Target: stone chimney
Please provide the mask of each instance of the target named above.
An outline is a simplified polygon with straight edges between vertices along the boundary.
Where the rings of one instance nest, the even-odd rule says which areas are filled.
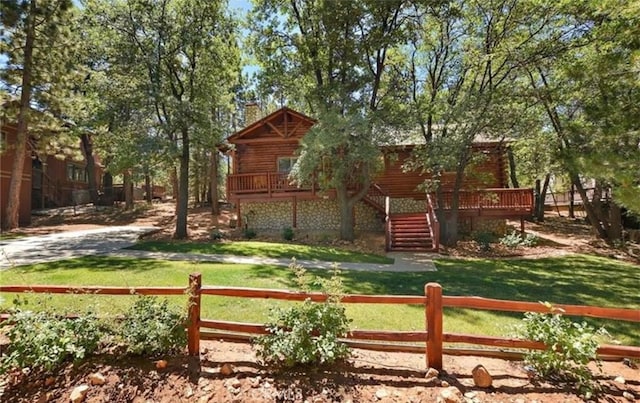
[[[248,102],[245,106],[245,122],[244,126],[246,127],[257,121],[262,118],[261,108],[257,102]]]

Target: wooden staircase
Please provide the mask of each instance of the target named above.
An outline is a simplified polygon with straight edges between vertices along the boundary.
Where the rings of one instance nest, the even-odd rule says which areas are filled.
[[[433,237],[433,232],[429,225],[426,214],[422,213],[409,213],[407,214],[394,214],[389,216],[387,228],[388,245],[387,249],[390,251],[437,251]]]
[[[439,224],[437,221],[430,196],[427,194],[426,208],[426,212],[422,213],[390,214],[390,200],[388,195],[378,184],[372,184],[364,198],[363,202],[374,208],[386,223],[385,228],[386,251],[438,252],[439,248]]]

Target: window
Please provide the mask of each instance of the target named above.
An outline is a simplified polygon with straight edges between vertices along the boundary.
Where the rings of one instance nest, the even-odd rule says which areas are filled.
[[[291,171],[297,160],[297,158],[295,157],[279,157],[277,162],[278,166],[278,172],[284,173],[288,173]]]
[[[71,181],[80,182],[88,182],[87,174],[86,169],[80,166],[73,164],[67,164],[67,180]]]

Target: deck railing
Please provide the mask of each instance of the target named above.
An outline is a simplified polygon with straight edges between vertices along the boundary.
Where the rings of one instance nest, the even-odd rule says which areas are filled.
[[[545,344],[528,340],[467,334],[443,333],[443,307],[513,312],[549,312],[549,308],[540,303],[491,299],[465,296],[443,296],[441,286],[436,283],[427,283],[424,295],[362,295],[354,294],[341,296],[341,303],[382,304],[402,304],[423,305],[426,321],[424,330],[406,331],[382,330],[352,330],[343,341],[352,347],[379,351],[425,353],[427,366],[442,370],[443,353],[454,355],[471,355],[511,359],[522,359],[523,350],[544,349]],[[100,286],[0,285],[0,292],[114,295],[189,295],[187,332],[189,355],[198,356],[200,351],[200,340],[224,340],[250,342],[255,334],[267,334],[267,329],[264,324],[246,323],[208,319],[201,319],[201,295],[210,295],[230,297],[274,299],[292,301],[302,301],[309,299],[315,302],[327,301],[327,294],[279,290],[202,285],[202,276],[198,273],[191,273],[188,287],[104,287]],[[636,322],[640,322],[640,313],[637,309],[611,308],[571,305],[554,305],[568,315]],[[600,345],[597,353],[602,357],[640,358],[640,346]],[[478,349],[445,347],[443,343],[460,343],[502,348],[500,349]],[[424,342],[426,347],[407,343]],[[6,320],[8,315],[2,314],[0,320]],[[516,350],[505,351],[504,347]]]
[[[312,186],[298,186],[289,179],[289,174],[285,172],[268,172],[264,173],[229,174],[227,184],[229,193],[272,193],[294,191],[312,190]]]
[[[433,244],[434,249],[437,253],[439,251],[440,237],[440,224],[438,220],[432,199],[431,195],[427,193],[426,197],[427,207],[427,211],[426,216],[429,227],[430,234]]]
[[[498,210],[502,209],[514,211],[532,212],[534,203],[533,190],[526,188],[486,188],[488,189],[468,190],[459,190],[458,210],[470,210],[474,209],[481,210],[489,210],[493,209]],[[453,191],[446,190],[442,192],[442,202],[438,206],[446,210],[451,209],[453,198]]]

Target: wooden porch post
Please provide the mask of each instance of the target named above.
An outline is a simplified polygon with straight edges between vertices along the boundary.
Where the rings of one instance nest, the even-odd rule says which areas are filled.
[[[188,354],[191,356],[199,356],[200,344],[200,322],[201,300],[201,291],[202,279],[200,273],[193,273],[189,275],[189,295],[188,318],[188,326],[187,330],[188,344]]]
[[[297,197],[293,196],[295,197],[292,197],[292,228],[297,228]]]
[[[426,363],[428,368],[433,368],[438,370],[442,370],[443,364],[443,326],[442,303],[442,288],[440,284],[436,283],[428,283],[425,287],[425,294],[427,298],[426,309],[426,325],[427,331],[426,356]]]

